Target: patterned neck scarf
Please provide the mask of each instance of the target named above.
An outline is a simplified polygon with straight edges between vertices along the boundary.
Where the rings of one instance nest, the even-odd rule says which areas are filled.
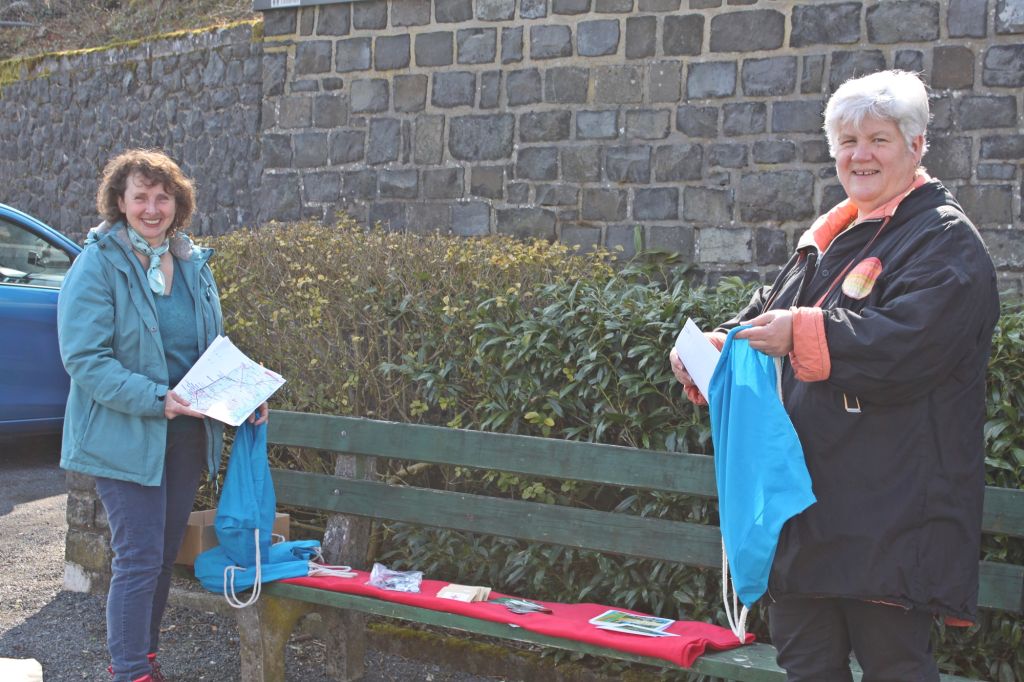
[[[129,225],[126,230],[132,245],[136,250],[149,257],[149,266],[147,272],[147,278],[150,288],[155,294],[164,295],[166,282],[164,275],[160,269],[161,256],[169,250],[169,239],[165,239],[163,243],[156,247],[150,246],[148,242],[133,229]]]

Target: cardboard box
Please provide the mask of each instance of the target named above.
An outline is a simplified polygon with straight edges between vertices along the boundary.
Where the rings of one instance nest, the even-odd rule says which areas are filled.
[[[194,564],[195,557],[200,553],[218,545],[214,524],[217,510],[202,510],[191,512],[182,544],[179,550],[175,563],[190,566]],[[285,513],[276,513],[273,528],[273,534],[284,536],[285,540],[289,539],[290,517]]]

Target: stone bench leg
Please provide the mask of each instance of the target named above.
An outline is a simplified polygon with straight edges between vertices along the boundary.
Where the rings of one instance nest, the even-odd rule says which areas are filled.
[[[329,678],[338,682],[352,682],[362,679],[365,673],[366,633],[367,615],[358,612],[328,608],[321,611],[324,628],[324,641],[326,649],[326,671]]]
[[[302,602],[263,595],[255,605],[235,611],[240,638],[241,678],[247,682],[285,682],[285,647],[299,619],[313,609],[310,605]]]

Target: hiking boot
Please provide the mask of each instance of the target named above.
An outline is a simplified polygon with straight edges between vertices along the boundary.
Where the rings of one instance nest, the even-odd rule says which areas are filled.
[[[155,654],[152,654],[150,660],[151,665],[155,665],[154,671],[155,675],[151,673],[145,675],[132,681],[133,682],[167,682],[166,680],[159,671],[159,665],[155,663]],[[107,671],[112,677],[114,674],[112,666],[108,666]]]
[[[157,654],[154,653],[146,655],[151,667],[151,672],[150,674],[151,682],[168,682],[165,676],[162,674],[160,665],[157,659]]]

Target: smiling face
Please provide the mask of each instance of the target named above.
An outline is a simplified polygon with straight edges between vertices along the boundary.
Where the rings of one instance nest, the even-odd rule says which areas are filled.
[[[152,246],[159,246],[165,239],[168,231],[174,220],[176,209],[176,202],[174,196],[167,192],[162,183],[151,183],[140,173],[132,173],[127,180],[124,195],[118,198],[118,206],[126,218],[129,225]]]
[[[858,207],[859,217],[866,216],[908,188],[912,182],[921,159],[924,137],[920,135],[912,139],[909,147],[895,122],[888,119],[869,117],[864,119],[858,127],[848,124],[840,125],[837,137],[836,169],[840,181],[849,198]]]

